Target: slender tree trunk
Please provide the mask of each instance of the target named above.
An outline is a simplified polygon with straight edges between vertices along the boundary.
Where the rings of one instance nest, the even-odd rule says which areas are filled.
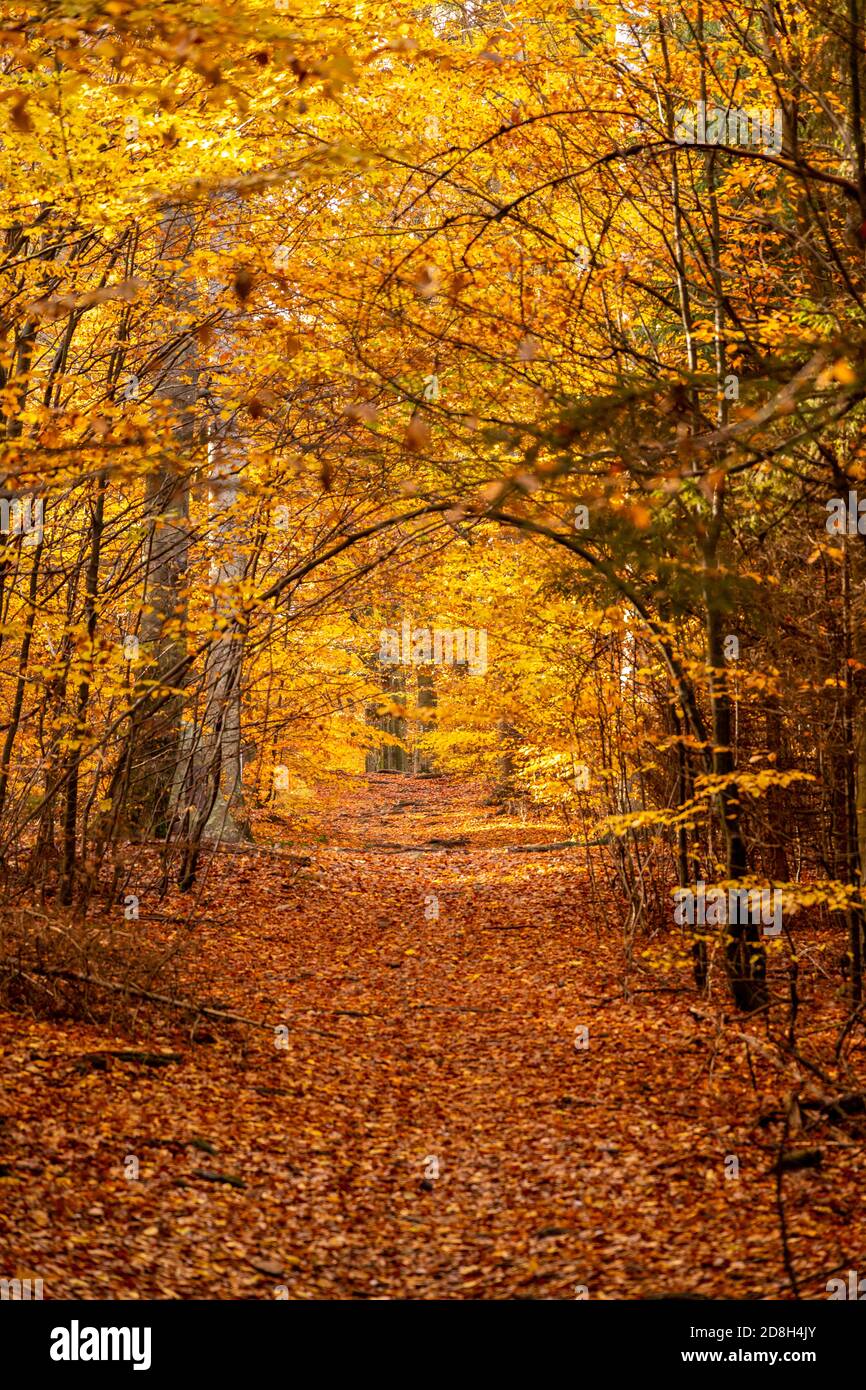
[[[419,711],[423,710],[436,711],[436,692],[433,666],[420,666],[417,673],[417,701]],[[421,752],[416,745],[413,749],[413,770],[417,776],[431,773],[433,760],[430,756]],[[418,720],[416,732],[421,737],[435,727],[433,723],[422,718]]]
[[[70,904],[74,897],[79,782],[82,757],[87,731],[86,720],[93,670],[93,647],[97,624],[97,601],[104,519],[106,481],[104,473],[98,480],[91,525],[91,546],[85,585],[85,627],[88,645],[84,669],[77,692],[72,746],[65,775],[66,791],[63,824],[63,847],[60,886],[60,902]]]
[[[863,887],[864,843],[866,836],[866,733],[862,702],[857,699],[859,680],[852,667],[853,637],[851,586],[851,551],[847,536],[843,542],[844,557],[843,564],[844,679],[845,683],[843,714],[844,744],[845,840],[845,878],[847,883]],[[851,1000],[855,1006],[860,1003],[863,993],[864,936],[864,908],[855,902],[847,910],[849,939]]]
[[[711,708],[713,775],[725,781],[716,796],[726,847],[726,878],[734,883],[742,880],[748,873],[747,850],[741,830],[739,795],[730,780],[735,770],[731,739],[731,709],[726,680],[723,623],[709,561],[715,558],[711,551],[705,554],[706,570],[705,594],[708,672]],[[766,958],[760,935],[761,923],[753,923],[749,913],[738,913],[736,922],[728,921],[726,928],[726,966],[733,997],[738,1007],[749,1012],[766,1006],[768,998],[765,978]]]
[[[213,595],[214,636],[207,657],[204,684],[205,696],[204,721],[194,759],[194,802],[200,835],[237,842],[251,839],[242,781],[241,682],[243,661],[244,627],[236,598],[245,567],[242,537],[237,519],[245,454],[242,443],[214,437],[210,444],[211,478],[209,505],[211,527],[209,540],[217,555],[210,569],[210,579]]]
[[[173,460],[147,476],[145,506],[151,520],[145,560],[145,580],[139,636],[146,658],[138,676],[138,693],[145,696],[134,721],[130,739],[126,813],[133,828],[150,830],[159,838],[167,832],[179,753],[183,694],[165,692],[179,685],[176,670],[187,654],[185,577],[188,561],[189,535],[189,474],[196,438],[195,404],[197,399],[198,365],[195,342],[185,324],[158,392],[168,402],[174,419]],[[191,251],[196,226],[188,209],[174,208],[166,215],[164,255],[179,260]],[[177,309],[185,308],[186,290],[176,289]]]

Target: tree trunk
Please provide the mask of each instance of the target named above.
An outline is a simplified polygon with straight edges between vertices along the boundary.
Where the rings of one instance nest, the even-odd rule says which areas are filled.
[[[722,617],[710,581],[705,584],[707,649],[712,725],[712,760],[714,776],[726,780],[716,797],[725,838],[727,879],[737,883],[748,873],[747,850],[741,831],[738,791],[729,781],[735,769],[731,741],[731,710],[726,677]],[[765,976],[766,958],[760,935],[761,923],[753,923],[747,913],[745,922],[738,919],[744,914],[738,913],[736,922],[727,921],[725,951],[727,972],[733,997],[738,1007],[749,1012],[766,1006],[768,998]]]
[[[144,588],[139,637],[147,659],[138,676],[138,696],[145,696],[133,723],[128,757],[127,814],[132,826],[147,830],[159,838],[167,833],[179,750],[183,695],[176,692],[181,682],[182,663],[187,654],[185,577],[188,561],[189,533],[189,472],[196,435],[195,408],[198,390],[198,367],[195,340],[185,327],[164,375],[159,393],[169,404],[174,420],[174,459],[147,476],[145,506],[151,521],[146,553]],[[188,209],[174,208],[166,215],[164,255],[177,260],[189,254],[195,235],[195,223]],[[185,290],[175,291],[177,309],[185,308]]]

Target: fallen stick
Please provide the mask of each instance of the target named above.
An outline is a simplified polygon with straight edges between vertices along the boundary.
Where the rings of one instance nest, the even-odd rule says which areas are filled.
[[[505,932],[535,930],[539,929],[537,924],[528,924],[526,925],[483,925],[478,929],[482,931],[501,931]]]
[[[130,1050],[119,1050],[103,1049],[98,1051],[78,1054],[76,1059],[81,1062],[93,1062],[110,1057],[120,1061],[137,1063],[153,1067],[167,1066],[172,1063],[181,1063],[184,1059],[182,1054],[174,1052],[164,1053],[159,1053]]]
[[[432,1011],[466,1013],[466,1012],[483,1013],[502,1012],[505,1010],[498,1006],[441,1006],[425,1003],[408,1006],[413,1010],[421,1010],[423,1009]]]
[[[592,847],[610,844],[614,841],[615,836],[609,835],[602,838],[588,841],[570,840],[521,846],[506,847],[506,852],[511,853],[542,852],[552,852],[564,849],[583,847]]]
[[[298,867],[307,867],[312,861],[307,854],[287,849],[281,846],[248,842],[234,842],[214,840],[203,840],[200,845],[203,853],[218,851],[231,854],[265,856],[270,855],[297,863]],[[130,847],[137,848],[168,850],[184,850],[195,847],[195,842],[185,839],[162,840],[158,839],[142,839],[128,841]]]
[[[223,1020],[273,1032],[275,1025],[248,1018],[238,1014],[147,990],[133,985],[110,981],[75,971],[28,964],[27,970],[41,976],[72,980],[114,992],[129,994],[190,1012],[198,1016]],[[280,1023],[292,1030],[339,1039],[339,1035],[313,1028],[306,1028]],[[0,971],[7,974],[19,974],[27,978],[22,967],[0,964]]]
[[[230,1185],[234,1187],[243,1189],[247,1186],[246,1182],[237,1176],[232,1174],[224,1174],[209,1170],[203,1169],[193,1170],[192,1176],[197,1177],[206,1181]]]

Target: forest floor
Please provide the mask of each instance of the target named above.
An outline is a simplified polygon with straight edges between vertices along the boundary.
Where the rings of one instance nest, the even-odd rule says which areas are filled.
[[[600,857],[594,860],[595,890],[583,851],[509,854],[505,846],[563,837],[560,829],[507,818],[481,805],[476,787],[452,780],[379,776],[343,782],[343,796],[317,806],[319,833],[302,847],[308,865],[275,852],[210,855],[195,904],[197,920],[176,982],[181,993],[263,1022],[262,1029],[147,1012],[134,1028],[0,1013],[0,1276],[43,1278],[45,1298],[547,1298],[748,1297],[789,1298],[774,1167],[783,1130],[778,1117],[791,1077],[767,1047],[765,1024],[728,1015],[723,990],[711,1001],[697,997],[680,941],[639,942],[624,999],[622,918]],[[797,1142],[821,1150],[818,1165],[784,1173],[783,1196],[790,1256],[804,1298],[823,1298],[833,1272],[866,1268],[862,1124],[824,1120]],[[171,910],[188,911],[179,895],[161,901],[150,925],[145,894],[137,931],[165,933]],[[845,1005],[831,998],[808,1045],[837,1033]],[[260,839],[280,831],[273,815],[259,826]]]

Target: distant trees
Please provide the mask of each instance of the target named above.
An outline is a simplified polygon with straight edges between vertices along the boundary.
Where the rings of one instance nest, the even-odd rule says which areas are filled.
[[[373,44],[364,16],[339,29],[311,13],[190,17],[181,5],[147,25],[127,14],[108,25],[77,19],[78,44],[53,20],[17,22],[4,65],[8,122],[0,160],[12,210],[3,233],[2,382],[5,543],[0,561],[0,838],[8,856],[76,911],[105,886],[103,863],[141,838],[160,842],[165,873],[192,887],[203,843],[245,834],[280,779],[289,788],[327,768],[407,767],[407,719],[420,735],[410,764],[484,774],[497,795],[554,807],[587,837],[613,831],[612,869],[630,905],[629,932],[672,926],[670,889],[699,882],[784,885],[788,912],[847,927],[847,982],[855,1008],[862,999],[866,849],[866,715],[861,637],[866,558],[857,525],[834,532],[827,502],[866,490],[862,427],[866,212],[862,21],[857,7],[550,5],[504,20],[488,8],[395,16],[394,32]],[[393,615],[424,610],[422,622],[485,632],[488,674],[417,665],[417,683],[375,657],[379,633]],[[722,932],[729,990],[744,1011],[773,999],[775,947],[751,921]],[[39,535],[12,524],[12,502],[40,501]],[[707,982],[715,940],[690,939],[698,985]],[[707,132],[706,111],[735,113]]]

